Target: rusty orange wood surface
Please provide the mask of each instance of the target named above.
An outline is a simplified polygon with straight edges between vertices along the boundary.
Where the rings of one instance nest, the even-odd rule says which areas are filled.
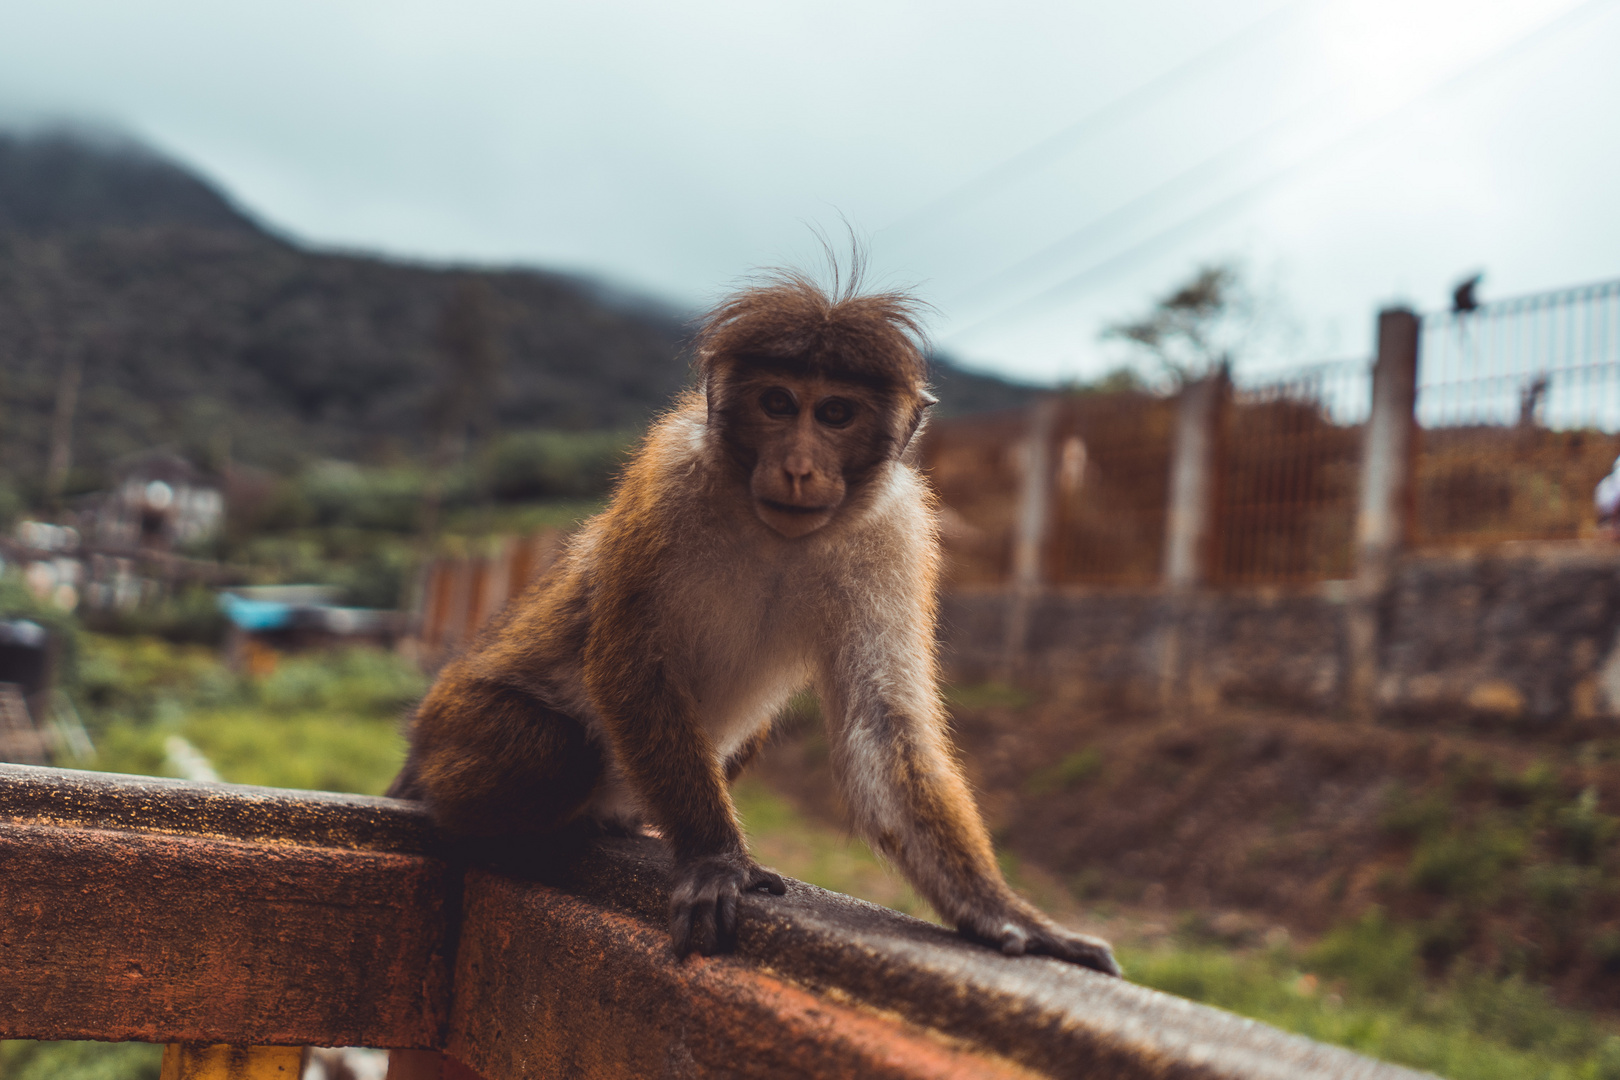
[[[18,767],[0,765],[0,988],[0,1037],[394,1047],[437,1047],[448,1002],[448,872],[443,861],[420,854],[312,844],[359,844],[371,833],[397,845],[409,832],[363,821],[383,799],[301,805],[287,792],[233,797],[230,787],[94,781],[65,786],[55,803],[4,797]],[[165,794],[188,806],[197,831],[222,831],[234,823],[248,834],[282,816],[280,839],[258,835],[249,841],[173,834],[185,822],[161,811]],[[309,829],[291,827],[301,816]]]
[[[0,766],[0,1038],[80,1038],[230,1044],[238,1049],[197,1056],[191,1080],[224,1080],[217,1068],[255,1061],[243,1047],[350,1045],[446,1052],[402,1055],[394,1080],[521,1080],[543,1077],[719,1076],[788,1078],[1094,1076],[1143,1080],[1397,1080],[1418,1075],[1050,959],[1004,957],[941,928],[793,881],[784,897],[744,897],[736,956],[675,959],[666,932],[669,850],[651,838],[598,840],[563,851],[483,848],[473,869],[455,868],[475,853],[441,846],[419,805],[390,800]]]
[[[722,1075],[731,1077],[1004,1078],[1037,1075],[1013,1062],[904,1021],[892,1013],[829,999],[735,958],[674,958],[663,928],[556,890],[475,872],[468,881],[466,929],[460,947],[449,1051],[492,1080],[560,1076],[591,1078]]]

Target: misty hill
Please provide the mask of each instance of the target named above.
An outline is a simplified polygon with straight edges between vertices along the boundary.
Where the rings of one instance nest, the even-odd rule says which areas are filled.
[[[52,131],[29,137],[0,133],[0,231],[45,234],[106,228],[160,225],[189,225],[211,229],[257,231],[255,226],[220,193],[204,181],[134,143],[114,136]]]
[[[494,429],[625,427],[643,423],[686,379],[684,318],[652,302],[627,301],[578,278],[535,271],[437,267],[301,248],[263,230],[213,187],[184,169],[131,145],[56,135],[0,137],[0,466],[17,482],[36,483],[44,468],[54,413],[80,374],[72,430],[80,486],[120,455],[165,444],[205,461],[236,460],[284,469],[319,456],[382,461],[423,455],[442,434],[447,422]],[[1028,389],[942,366],[937,380],[948,411],[1001,407],[1026,398]]]

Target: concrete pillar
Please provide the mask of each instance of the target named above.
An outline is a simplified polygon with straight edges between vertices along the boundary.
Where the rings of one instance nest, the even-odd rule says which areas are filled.
[[[1161,580],[1165,596],[1161,612],[1158,642],[1159,705],[1166,710],[1185,707],[1198,695],[1191,693],[1192,645],[1197,592],[1212,576],[1218,518],[1219,475],[1224,411],[1230,396],[1230,375],[1224,366],[1215,373],[1185,386],[1180,394],[1172,453]]]
[[[1172,593],[1189,592],[1208,580],[1212,566],[1217,509],[1219,454],[1222,412],[1230,391],[1230,377],[1225,369],[1187,385],[1180,394],[1172,455],[1161,583]]]
[[[1413,311],[1398,308],[1381,311],[1378,320],[1377,357],[1373,372],[1371,412],[1365,429],[1361,469],[1361,483],[1356,532],[1356,572],[1347,620],[1347,659],[1346,704],[1353,716],[1370,720],[1377,716],[1381,612],[1392,583],[1396,562],[1409,537],[1413,506],[1413,477],[1417,440],[1415,409],[1421,320]]]
[[[1054,458],[1052,447],[1061,399],[1046,396],[1031,406],[1028,431],[1022,449],[1023,472],[1018,516],[1015,524],[1005,627],[1004,649],[1000,678],[1011,678],[1022,665],[1028,645],[1029,624],[1033,607],[1044,585],[1043,555],[1051,519],[1051,502],[1054,479]]]

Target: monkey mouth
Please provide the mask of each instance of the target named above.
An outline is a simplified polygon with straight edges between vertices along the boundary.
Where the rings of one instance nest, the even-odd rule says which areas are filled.
[[[802,506],[759,497],[757,501],[768,509],[786,514],[810,516],[829,512],[835,507],[829,506]]]

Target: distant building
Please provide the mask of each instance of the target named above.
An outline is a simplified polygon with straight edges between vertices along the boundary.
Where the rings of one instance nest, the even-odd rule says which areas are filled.
[[[179,456],[164,452],[153,452],[126,460],[119,468],[112,490],[92,498],[80,517],[82,530],[97,547],[169,551],[205,541],[218,533],[224,524],[225,503],[221,483]]]

